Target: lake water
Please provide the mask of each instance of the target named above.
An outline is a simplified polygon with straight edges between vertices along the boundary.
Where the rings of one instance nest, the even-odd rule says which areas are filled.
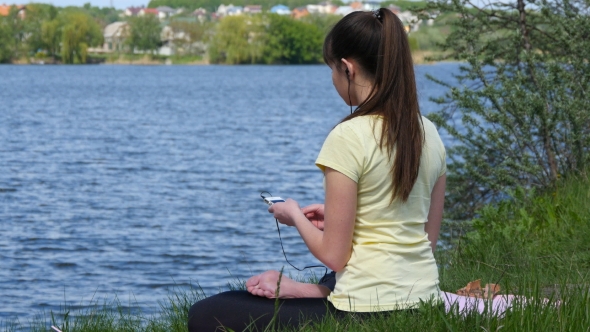
[[[284,261],[274,221],[259,196],[261,191],[298,200],[303,205],[323,201],[322,174],[313,164],[327,132],[350,110],[333,89],[329,67],[320,66],[0,66],[0,322],[17,318],[23,323],[44,312],[62,310],[64,304],[77,308],[118,298],[122,304],[145,314],[155,313],[171,288],[182,289],[199,284],[208,295],[227,289],[227,284],[266,270],[284,267],[286,273],[303,276]],[[436,111],[439,106],[427,101],[429,97],[441,95],[446,90],[423,77],[426,72],[445,80],[458,70],[458,64],[417,65],[417,78],[423,114]],[[300,267],[318,263],[310,254],[294,229],[281,228],[288,259]]]

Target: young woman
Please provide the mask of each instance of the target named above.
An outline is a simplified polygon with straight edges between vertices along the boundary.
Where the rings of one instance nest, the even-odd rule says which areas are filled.
[[[445,150],[434,125],[420,115],[412,60],[404,25],[391,11],[383,8],[373,12],[354,12],[341,19],[327,36],[324,45],[324,59],[332,70],[333,83],[338,93],[349,106],[359,106],[330,132],[315,163],[324,173],[325,203],[312,205],[301,209],[296,201],[289,199],[285,202],[272,205],[268,210],[283,224],[295,227],[314,256],[335,272],[335,278],[325,280],[318,285],[298,283],[283,276],[280,284],[278,324],[294,326],[331,314],[339,317],[352,313],[366,315],[370,313],[414,308],[422,301],[439,300],[437,267],[433,255],[441,224],[445,186]],[[248,327],[262,329],[270,323],[274,312],[279,272],[269,271],[247,280],[248,291],[225,292],[197,302],[189,311],[189,331],[213,331],[222,326],[240,331]]]

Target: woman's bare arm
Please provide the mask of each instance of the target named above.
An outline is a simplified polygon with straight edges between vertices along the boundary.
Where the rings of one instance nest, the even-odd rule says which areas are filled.
[[[357,183],[345,175],[326,166],[325,173],[326,191],[324,211],[324,230],[320,230],[310,222],[302,212],[297,202],[288,198],[285,203],[275,203],[268,209],[280,222],[289,226],[295,226],[312,254],[329,268],[337,272],[343,269],[350,258],[352,250],[352,242],[357,202]]]
[[[432,252],[434,253],[436,248],[437,241],[439,236],[442,219],[444,204],[446,181],[446,174],[439,177],[433,188],[431,195],[431,199],[427,223],[425,225],[425,230],[428,235],[428,238],[431,243]]]

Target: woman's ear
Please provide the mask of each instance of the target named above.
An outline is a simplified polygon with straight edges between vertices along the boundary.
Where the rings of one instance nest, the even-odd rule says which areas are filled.
[[[354,80],[354,79],[356,72],[355,68],[354,63],[344,58],[342,58],[341,61],[345,68],[345,72],[349,80]]]

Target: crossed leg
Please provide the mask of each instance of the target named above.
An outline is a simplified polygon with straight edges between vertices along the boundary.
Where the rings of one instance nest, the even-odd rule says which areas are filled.
[[[311,321],[320,320],[329,313],[339,317],[345,315],[345,312],[337,311],[326,298],[330,291],[328,287],[320,285],[297,282],[285,276],[281,276],[280,290],[278,296],[278,309],[275,316],[276,291],[280,273],[276,271],[268,271],[252,277],[246,283],[248,291],[233,291],[221,293],[202,300],[194,304],[189,311],[189,332],[204,331],[221,331],[229,328],[235,331],[252,330],[263,330],[273,322],[279,326],[287,326],[296,327]]]

